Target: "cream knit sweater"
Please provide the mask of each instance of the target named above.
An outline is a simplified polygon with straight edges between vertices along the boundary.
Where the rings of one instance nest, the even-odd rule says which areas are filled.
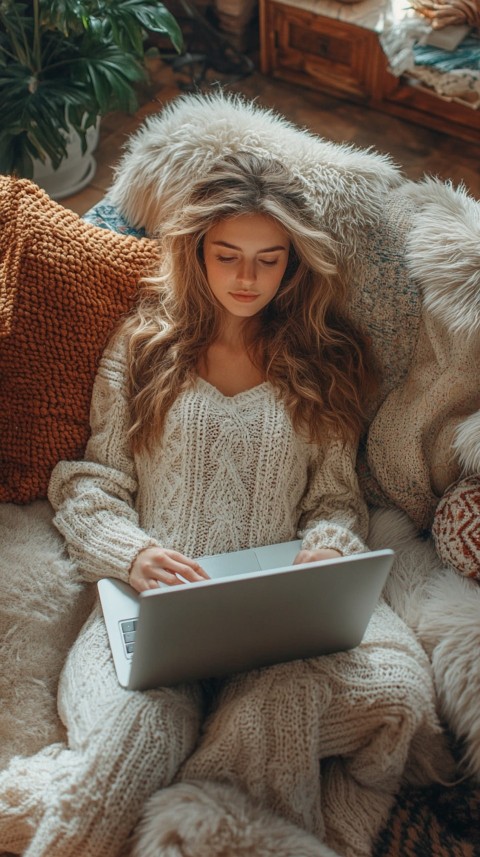
[[[104,352],[94,388],[91,412],[92,433],[83,462],[60,462],[53,472],[48,496],[56,512],[55,523],[67,540],[71,554],[87,581],[109,576],[127,580],[131,563],[140,550],[155,543],[192,557],[262,545],[302,537],[304,547],[335,548],[346,554],[364,551],[369,515],[360,493],[355,472],[355,451],[336,441],[322,447],[308,443],[293,430],[287,411],[268,382],[230,398],[199,377],[194,386],[180,395],[168,413],[163,437],[154,452],[132,456],[127,439],[128,416],[125,341],[120,337]]]

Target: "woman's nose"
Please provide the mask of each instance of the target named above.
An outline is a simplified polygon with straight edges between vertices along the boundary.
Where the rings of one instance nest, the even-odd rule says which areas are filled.
[[[240,265],[238,270],[237,277],[240,283],[247,285],[252,284],[256,281],[255,264],[253,261],[243,260]]]

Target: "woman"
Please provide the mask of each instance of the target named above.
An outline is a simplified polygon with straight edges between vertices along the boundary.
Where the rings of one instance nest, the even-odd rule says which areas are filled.
[[[195,557],[299,538],[304,539],[297,563],[366,551],[368,516],[355,475],[356,446],[376,384],[365,337],[349,323],[345,310],[346,288],[337,269],[334,243],[316,224],[305,200],[302,182],[274,159],[240,154],[217,161],[207,177],[194,181],[186,204],[162,229],[162,271],[146,282],[137,308],[123,324],[104,354],[95,384],[91,413],[92,431],[84,461],[59,463],[51,476],[49,498],[56,511],[55,522],[86,581],[112,576],[128,582],[138,591],[207,577]],[[296,709],[309,717],[309,729],[292,740],[291,757],[295,758],[296,740],[303,749],[293,792],[280,759],[272,758],[267,789],[250,776],[258,751],[258,734],[243,733],[241,753],[228,755],[228,766],[193,762],[206,707],[205,686],[195,683],[143,692],[126,691],[118,685],[101,613],[97,605],[69,655],[59,685],[59,711],[68,732],[68,746],[36,773],[27,857],[114,857],[137,822],[147,798],[173,781],[182,764],[191,755],[190,776],[235,782],[280,814],[322,837],[318,741],[322,728],[322,671],[328,659],[311,659],[303,671]],[[221,735],[222,706],[245,706],[244,682],[255,689],[255,706],[271,694],[275,667],[224,681],[209,700],[212,712],[199,751]],[[274,705],[265,729],[281,736],[292,709]],[[297,698],[295,663],[279,667],[290,700]],[[363,664],[383,682],[378,659]],[[385,690],[404,699],[407,691],[398,684]]]

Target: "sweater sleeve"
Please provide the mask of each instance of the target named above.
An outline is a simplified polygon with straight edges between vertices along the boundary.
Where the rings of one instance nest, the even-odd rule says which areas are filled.
[[[136,469],[127,438],[128,421],[126,349],[124,340],[118,337],[106,350],[100,363],[93,390],[90,418],[91,434],[83,461],[62,461],[54,468],[49,485],[48,496],[55,511],[54,523],[66,540],[68,551],[84,579],[95,582],[103,577],[114,577],[127,581],[131,564],[140,550],[159,543],[140,528],[135,505],[137,485]]]
[[[300,524],[298,536],[303,539],[302,547],[306,549],[330,548],[338,550],[344,555],[364,552],[368,550],[365,540],[367,536],[369,524],[368,510],[360,490],[355,469],[355,449],[337,440],[331,442],[327,448],[311,447],[316,450],[312,458],[310,480],[302,502]]]

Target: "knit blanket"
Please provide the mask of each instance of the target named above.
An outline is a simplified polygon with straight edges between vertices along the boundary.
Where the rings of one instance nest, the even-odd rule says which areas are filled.
[[[240,675],[224,685],[222,706],[213,712],[200,744],[180,772],[177,785],[154,796],[154,814],[148,806],[137,836],[136,854],[148,857],[151,838],[168,829],[160,803],[197,780],[228,783],[221,791],[228,806],[221,811],[234,816],[249,792],[248,813],[260,814],[259,831],[265,832],[279,818],[286,820],[300,848],[301,836],[308,836],[312,850],[292,851],[285,834],[275,853],[291,857],[291,853],[341,854],[345,857],[367,857],[387,818],[404,777],[423,784],[439,773],[449,776],[448,761],[435,712],[435,696],[428,657],[406,624],[384,603],[377,609],[362,645],[353,653],[336,655],[314,662],[300,662],[294,688],[284,681],[282,664],[273,671],[268,704],[261,710],[255,705],[255,684],[250,674]],[[12,798],[12,773],[18,769],[19,757],[44,753],[52,761],[66,739],[56,708],[57,679],[67,651],[91,607],[95,589],[80,583],[51,520],[51,508],[45,500],[26,506],[0,505],[0,579],[3,593],[0,615],[3,666],[1,678],[2,717],[0,723],[1,764],[4,769],[15,756],[10,774],[0,773],[0,850],[22,853],[34,820],[28,818],[28,807],[19,800],[20,791],[13,791],[20,826],[15,833],[4,823],[6,803]],[[407,602],[419,604],[432,570],[430,547],[413,536],[402,512],[386,510],[373,514],[369,539],[373,548],[392,544],[392,533],[396,533],[400,556],[386,595],[413,616]],[[291,712],[291,733],[266,737],[270,706],[281,705]],[[253,731],[258,740],[258,764],[246,769],[241,756],[241,730]],[[302,770],[320,764],[318,792],[306,795],[301,792]],[[194,857],[212,856],[211,831],[206,824],[203,851],[193,814]],[[407,540],[415,562],[415,583],[405,589],[403,551]],[[320,724],[317,758],[311,759],[302,748],[313,723]],[[370,679],[366,664],[373,656],[382,680],[376,685]],[[316,698],[311,697],[312,677],[323,689]],[[249,853],[265,857],[255,837]],[[167,805],[167,822],[174,823],[176,806]],[[242,839],[246,815],[237,825],[237,836]],[[332,851],[318,851],[322,839]],[[403,593],[403,604],[395,592],[397,586]],[[156,855],[165,853],[155,841]],[[400,681],[405,693],[397,692]]]
[[[236,675],[221,689],[219,706],[211,713],[198,747],[180,771],[179,780],[232,783],[282,817],[307,830],[343,857],[368,857],[378,831],[386,821],[408,760],[418,776],[429,778],[434,755],[444,749],[436,720],[433,687],[428,661],[413,635],[385,603],[380,604],[373,616],[362,643],[356,650],[313,660],[298,661],[293,676],[288,664],[281,664],[267,673],[268,686],[259,693],[257,672]],[[285,712],[284,726],[278,734],[268,727],[279,708]],[[244,756],[243,740],[256,747],[256,754]],[[311,787],[317,768],[319,772],[316,790]],[[161,795],[152,799],[156,808],[162,800]]]

